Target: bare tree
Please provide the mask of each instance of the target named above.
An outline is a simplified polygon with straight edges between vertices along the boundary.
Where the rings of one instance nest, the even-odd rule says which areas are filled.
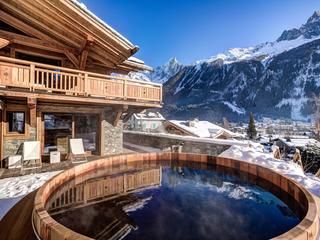
[[[315,123],[316,132],[318,140],[319,138],[320,140],[320,96],[318,96],[314,94],[313,98],[314,106],[313,118]]]
[[[225,129],[230,129],[230,124],[226,117],[224,117],[223,120],[223,124]]]

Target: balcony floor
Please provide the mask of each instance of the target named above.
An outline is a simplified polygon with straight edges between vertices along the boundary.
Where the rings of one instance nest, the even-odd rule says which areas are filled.
[[[132,99],[123,100],[114,98],[108,98],[88,96],[84,96],[68,95],[61,93],[53,93],[42,91],[30,91],[25,89],[11,88],[0,88],[0,96],[13,99],[18,98],[24,99],[29,98],[35,98],[39,101],[48,102],[59,103],[82,104],[91,104],[99,106],[108,105],[120,105],[139,106],[149,108],[160,108],[163,106],[159,103],[136,101]]]

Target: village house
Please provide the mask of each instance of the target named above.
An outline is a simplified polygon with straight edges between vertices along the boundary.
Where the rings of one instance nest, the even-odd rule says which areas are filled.
[[[132,56],[140,49],[116,31],[75,0],[65,1],[54,0],[50,1],[34,0],[8,0],[0,2],[0,104],[1,114],[0,153],[1,159],[16,154],[18,150],[25,141],[40,141],[42,158],[47,157],[51,150],[60,151],[62,158],[67,155],[70,150],[69,143],[70,138],[82,138],[87,154],[100,155],[122,153],[122,120],[128,119],[134,114],[149,108],[159,108],[162,104],[162,85],[158,84],[134,80],[126,75],[130,72],[153,70],[142,61]]]
[[[139,113],[134,113],[127,123],[125,124],[128,130],[150,132],[159,131],[157,132],[163,131],[163,124],[165,120],[165,118],[158,112],[150,111],[146,111]]]
[[[240,137],[240,134],[234,133],[215,124],[211,123],[207,121],[200,121],[196,119],[188,121],[169,120],[164,123],[164,127],[166,132],[172,134],[180,135],[185,136],[190,136],[203,138],[224,139],[228,139]]]

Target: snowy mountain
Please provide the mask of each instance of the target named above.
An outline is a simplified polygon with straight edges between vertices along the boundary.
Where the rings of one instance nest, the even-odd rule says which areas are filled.
[[[250,60],[266,61],[274,56],[302,45],[320,38],[320,11],[316,11],[308,20],[306,24],[302,25],[299,29],[294,28],[294,29],[284,31],[280,37],[276,41],[272,42],[267,42],[253,47],[243,48],[233,48],[224,53],[216,55],[204,60],[199,61],[196,63],[201,64],[205,62],[209,63],[220,59],[226,64],[232,63],[237,61]]]
[[[183,68],[183,65],[179,63],[177,59],[175,58],[171,58],[167,63],[161,66],[156,67],[152,72],[131,72],[129,73],[129,77],[136,80],[145,81],[151,81],[157,83],[163,83],[176,74]]]
[[[161,83],[163,83],[180,71],[182,69],[183,65],[180,64],[176,58],[171,58],[165,65],[156,67],[153,72],[151,72],[148,76],[152,82]]]
[[[182,119],[197,117],[204,120],[219,121],[224,117],[238,121],[247,120],[247,114],[251,111],[259,116],[291,118],[295,120],[310,120],[313,109],[313,96],[320,94],[320,12],[315,12],[304,25],[297,29],[286,30],[276,41],[264,43],[253,47],[243,48],[235,48],[188,66],[183,66],[173,59],[166,65],[156,68],[152,81],[164,82],[164,97],[165,105],[163,111],[165,115],[171,118]]]

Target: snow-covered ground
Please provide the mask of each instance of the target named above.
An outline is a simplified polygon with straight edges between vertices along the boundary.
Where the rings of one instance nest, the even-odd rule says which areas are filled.
[[[311,174],[305,174],[300,166],[292,162],[287,162],[283,160],[278,160],[273,158],[271,154],[263,153],[263,149],[255,147],[240,146],[234,145],[219,155],[222,157],[231,158],[252,163],[257,164],[270,169],[274,170],[283,174],[304,186],[307,189],[316,195],[320,197],[320,179]]]
[[[9,209],[15,205],[19,200],[29,193],[35,190],[44,184],[48,180],[62,171],[54,171],[56,172],[51,172],[39,173],[10,178],[0,179],[0,221],[3,216],[7,213]]]

